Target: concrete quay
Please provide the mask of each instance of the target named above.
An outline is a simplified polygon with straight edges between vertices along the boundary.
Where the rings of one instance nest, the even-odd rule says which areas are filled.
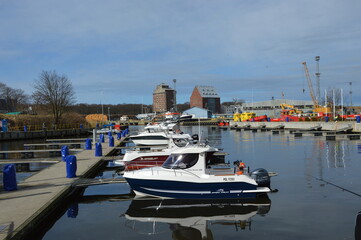
[[[336,132],[341,131],[344,129],[350,129],[350,131],[357,133],[361,133],[361,123],[357,123],[356,121],[350,121],[328,122],[238,122],[230,121],[230,128],[241,129],[247,127],[253,129],[259,128],[270,129],[279,129],[281,128],[291,130],[305,130],[316,129],[324,131],[331,131]]]
[[[113,147],[109,147],[106,141],[102,146],[103,157],[95,157],[95,150],[85,150],[76,154],[77,164],[76,178],[66,178],[66,163],[63,161],[56,163],[49,167],[31,176],[18,184],[18,190],[12,191],[4,191],[0,192],[0,240],[7,239],[24,239],[25,235],[31,230],[44,224],[44,219],[52,215],[54,211],[64,208],[64,201],[73,193],[79,189],[72,186],[74,182],[81,178],[87,178],[94,177],[101,166],[102,166],[107,155],[111,155],[114,151],[118,151]]]

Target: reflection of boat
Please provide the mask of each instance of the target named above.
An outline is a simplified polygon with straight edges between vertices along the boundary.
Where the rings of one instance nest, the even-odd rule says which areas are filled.
[[[133,229],[138,229],[134,227],[139,221],[140,231],[146,229],[141,223],[151,222],[153,226],[151,234],[157,234],[154,223],[169,223],[173,233],[173,237],[179,239],[212,239],[212,233],[208,226],[217,224],[224,226],[236,226],[237,228],[244,229],[251,224],[251,218],[257,214],[264,215],[268,213],[271,205],[271,200],[266,196],[259,198],[243,200],[220,200],[216,201],[204,200],[154,199],[141,200],[133,200],[130,205],[127,211],[124,215],[129,222],[131,220]],[[191,234],[192,238],[185,238],[189,234]]]
[[[169,143],[169,138],[187,140],[192,140],[191,136],[188,134],[183,133],[179,130],[178,125],[179,124],[173,123],[158,123],[160,124],[149,125],[144,128],[144,131],[136,135],[131,135],[129,138],[133,141],[135,145],[168,145]]]
[[[204,145],[193,145],[174,150],[161,167],[144,168],[136,171],[129,171],[124,173],[124,177],[137,195],[147,195],[168,198],[201,199],[214,199],[241,198],[245,197],[252,198],[259,194],[270,192],[270,178],[267,171],[263,169],[257,169],[250,174],[246,173],[242,174],[236,173],[233,165],[226,164],[220,160],[218,149]]]

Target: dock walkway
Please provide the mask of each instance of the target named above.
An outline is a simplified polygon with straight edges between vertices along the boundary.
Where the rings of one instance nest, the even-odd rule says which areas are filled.
[[[41,171],[24,180],[18,184],[18,190],[12,191],[4,191],[0,192],[0,240],[7,239],[23,239],[24,234],[30,229],[35,226],[53,209],[60,205],[64,198],[70,194],[75,189],[71,186],[80,178],[86,178],[93,174],[103,162],[104,157],[95,157],[95,151],[93,147],[93,150],[84,150],[76,154],[77,162],[77,178],[66,178],[66,163],[62,161],[54,164],[48,168]],[[115,149],[112,147],[108,147],[108,142],[102,144],[103,156],[110,154]]]

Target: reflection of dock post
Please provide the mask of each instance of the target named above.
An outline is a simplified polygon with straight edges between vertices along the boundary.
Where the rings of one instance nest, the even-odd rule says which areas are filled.
[[[361,212],[359,212],[356,218],[355,233],[355,240],[361,240]]]

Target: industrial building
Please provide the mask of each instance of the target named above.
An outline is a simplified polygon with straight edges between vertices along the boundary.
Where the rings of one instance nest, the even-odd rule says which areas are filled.
[[[205,109],[209,110],[213,113],[220,113],[221,111],[220,98],[214,87],[210,86],[196,86],[194,89],[190,98],[190,107],[196,107]]]
[[[241,107],[241,111],[244,112],[253,112],[258,116],[262,115],[266,115],[270,117],[279,117],[282,109],[281,104],[286,104],[303,111],[304,113],[311,112],[314,106],[312,101],[295,100],[283,99],[272,99],[272,100],[256,102],[247,103],[243,103]]]
[[[203,108],[195,107],[191,107],[193,108],[188,109],[183,112],[183,114],[192,115],[193,118],[196,119],[205,119],[213,117],[211,111]]]
[[[159,85],[158,85],[154,91],[153,94],[153,111],[156,112],[164,112],[169,111],[173,108],[175,108],[175,90],[170,88],[169,86],[163,83]]]

